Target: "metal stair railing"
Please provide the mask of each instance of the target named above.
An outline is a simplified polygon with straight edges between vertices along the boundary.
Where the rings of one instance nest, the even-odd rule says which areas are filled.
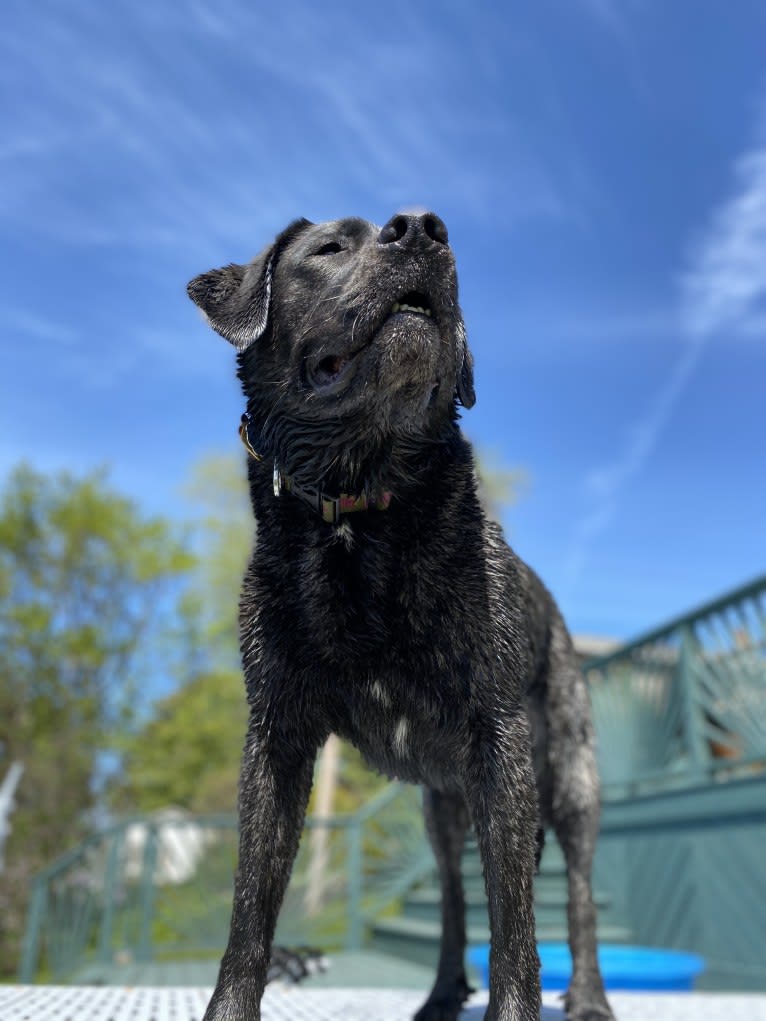
[[[666,787],[685,786],[742,775],[766,767],[766,575],[761,577],[628,643],[612,653],[589,660],[583,667],[588,680],[599,749],[599,764],[605,798],[612,799]]]
[[[41,872],[32,880],[18,979],[27,984],[37,977],[58,982],[69,981],[85,968],[97,970],[106,982],[119,964],[219,956],[225,945],[230,914],[238,838],[235,816],[193,816],[177,812],[127,819],[92,835]],[[328,949],[360,947],[368,920],[394,902],[432,864],[423,828],[419,789],[392,783],[358,813],[307,819],[277,928],[277,940],[285,944],[313,944]],[[321,835],[321,871],[317,873],[317,834]]]

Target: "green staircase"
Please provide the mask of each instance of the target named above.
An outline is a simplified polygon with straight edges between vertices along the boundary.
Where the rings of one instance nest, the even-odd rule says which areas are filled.
[[[426,878],[407,893],[403,901],[401,914],[396,917],[376,920],[371,927],[371,948],[412,962],[433,967],[437,963],[441,928],[439,879],[435,868]],[[557,843],[551,837],[546,845],[535,887],[535,909],[538,940],[542,942],[567,940],[567,888],[565,863]],[[476,843],[472,840],[467,843],[462,863],[469,945],[489,943],[487,905],[481,861]],[[601,942],[629,942],[631,933],[618,916],[617,908],[603,892],[596,891],[595,898],[599,916],[598,933]]]

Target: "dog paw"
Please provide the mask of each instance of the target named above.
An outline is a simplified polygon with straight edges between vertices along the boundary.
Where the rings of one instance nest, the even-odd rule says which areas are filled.
[[[464,1003],[474,990],[462,976],[453,984],[441,987],[437,985],[432,991],[427,1001],[414,1016],[414,1021],[456,1021],[460,1014]]]
[[[462,1009],[462,1003],[454,999],[445,999],[441,1000],[428,1000],[414,1016],[413,1021],[457,1021]]]
[[[592,1005],[584,1005],[574,1011],[566,1011],[566,1016],[569,1021],[616,1021],[614,1015],[608,1006]]]
[[[260,1021],[261,1017],[259,997],[240,987],[236,991],[216,989],[203,1017],[203,1021]]]
[[[568,1021],[615,1021],[614,1015],[605,997],[600,991],[596,993],[579,993],[571,990],[563,996],[565,1013]]]

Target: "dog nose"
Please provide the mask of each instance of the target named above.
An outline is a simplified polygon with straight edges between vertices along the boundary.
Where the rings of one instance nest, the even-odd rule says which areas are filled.
[[[448,233],[445,224],[436,214],[430,212],[421,215],[405,214],[396,214],[385,225],[380,232],[378,239],[379,244],[390,244],[397,243],[405,247],[414,248],[427,248],[436,245],[448,245]]]

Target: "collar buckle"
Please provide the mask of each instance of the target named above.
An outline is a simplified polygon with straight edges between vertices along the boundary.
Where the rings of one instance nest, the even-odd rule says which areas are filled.
[[[242,414],[238,430],[241,441],[252,457],[257,461],[263,461],[263,456],[255,448],[250,439],[249,430],[250,419],[248,413]]]

